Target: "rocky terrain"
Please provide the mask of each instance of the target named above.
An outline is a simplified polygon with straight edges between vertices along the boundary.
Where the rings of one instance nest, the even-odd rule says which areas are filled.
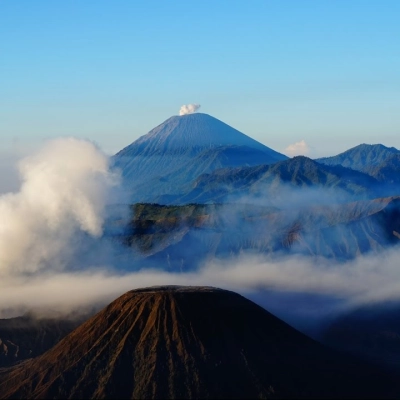
[[[153,204],[137,204],[132,207],[132,218],[123,231],[114,237],[129,246],[149,262],[160,262],[168,268],[178,271],[192,269],[209,259],[217,257],[221,258],[233,256],[245,251],[251,251],[266,255],[299,254],[313,256],[320,256],[340,261],[349,260],[361,254],[375,253],[400,243],[400,197],[390,197],[332,205],[312,206],[290,209],[242,204],[191,204],[184,206],[165,206]]]

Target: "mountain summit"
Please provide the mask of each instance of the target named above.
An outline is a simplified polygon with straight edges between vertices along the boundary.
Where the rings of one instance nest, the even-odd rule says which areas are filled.
[[[121,169],[127,186],[131,188],[134,200],[139,201],[157,201],[159,196],[175,196],[184,192],[187,185],[203,173],[209,173],[219,168],[271,164],[288,158],[286,156],[273,150],[217,119],[207,114],[198,113],[180,116],[173,116],[119,152],[114,157],[115,166]]]
[[[199,113],[180,116],[173,116],[116,154],[119,157],[141,155],[166,154],[183,155],[190,154],[194,155],[202,151],[223,146],[245,146],[263,152],[274,162],[286,159],[287,157],[267,147],[255,140],[217,119],[207,114]]]
[[[398,195],[400,192],[400,151],[393,147],[387,147],[381,144],[370,145],[366,144],[361,144],[338,155],[331,157],[322,158],[315,160],[320,163],[328,165],[339,165],[359,171],[369,175],[381,183],[381,195],[386,196]]]
[[[377,370],[354,359],[334,352],[305,336],[257,305],[234,292],[208,287],[161,286],[130,291],[116,300],[67,336],[49,351],[36,358],[0,371],[0,397],[5,398],[121,398],[125,399],[184,398],[361,398],[387,397],[394,384]]]
[[[364,172],[369,173],[370,168],[379,166],[394,156],[400,155],[400,151],[393,147],[387,147],[381,144],[361,144],[335,156],[316,159],[317,162],[327,165],[343,165],[341,166]]]

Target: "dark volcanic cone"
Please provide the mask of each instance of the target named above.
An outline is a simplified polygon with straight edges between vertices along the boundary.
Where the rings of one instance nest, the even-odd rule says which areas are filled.
[[[387,397],[391,383],[377,370],[363,365],[354,359],[331,351],[300,333],[250,301],[233,292],[205,287],[158,287],[129,291],[71,333],[53,348],[41,356],[0,372],[0,397],[5,398],[237,398],[337,397]]]

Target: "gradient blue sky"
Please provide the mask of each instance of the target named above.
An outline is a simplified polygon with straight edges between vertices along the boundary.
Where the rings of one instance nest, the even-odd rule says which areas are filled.
[[[361,143],[379,143],[400,148],[400,1],[315,0],[209,1],[190,2],[176,1],[61,0],[57,1],[3,0],[0,4],[0,152],[23,151],[50,137],[70,135],[92,139],[108,153],[117,151],[179,111],[181,104],[201,103],[201,111],[216,117],[278,151],[282,151],[290,144],[304,140],[312,148],[311,157],[335,154]]]

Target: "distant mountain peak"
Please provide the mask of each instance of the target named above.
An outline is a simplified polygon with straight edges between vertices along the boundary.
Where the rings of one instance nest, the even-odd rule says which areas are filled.
[[[369,168],[376,166],[386,161],[395,154],[400,154],[400,151],[394,147],[387,147],[381,144],[369,144],[363,143],[335,156],[316,159],[317,162],[328,165],[341,165],[345,167],[364,172]]]
[[[316,161],[308,157],[303,155],[299,155],[291,158],[287,160],[280,161],[280,162],[276,164],[276,166],[280,166],[287,169],[300,168],[308,169],[321,168],[321,165]]]
[[[302,155],[297,155],[299,156],[295,156],[287,160],[285,160],[289,163],[310,163],[314,164],[317,162],[312,159],[306,156]]]
[[[393,147],[388,147],[382,144],[378,143],[374,144],[366,143],[362,143],[348,150],[346,151],[348,151],[359,148],[369,149],[373,148],[388,149],[393,149],[397,150]]]
[[[119,152],[116,156],[123,156],[134,154],[139,150],[144,154],[157,152],[170,153],[197,153],[208,148],[213,148],[230,145],[245,146],[259,150],[274,156],[278,159],[285,159],[285,156],[270,149],[262,144],[214,117],[203,113],[194,113],[180,116],[172,116],[143,136]]]
[[[132,196],[133,201],[158,201],[158,195],[175,195],[183,193],[186,186],[203,173],[209,173],[219,168],[271,164],[287,159],[288,157],[275,151],[214,117],[203,113],[194,113],[180,116],[172,116],[146,134],[138,139],[115,155],[114,160],[115,166],[121,169],[125,182],[132,190],[138,189]]]

